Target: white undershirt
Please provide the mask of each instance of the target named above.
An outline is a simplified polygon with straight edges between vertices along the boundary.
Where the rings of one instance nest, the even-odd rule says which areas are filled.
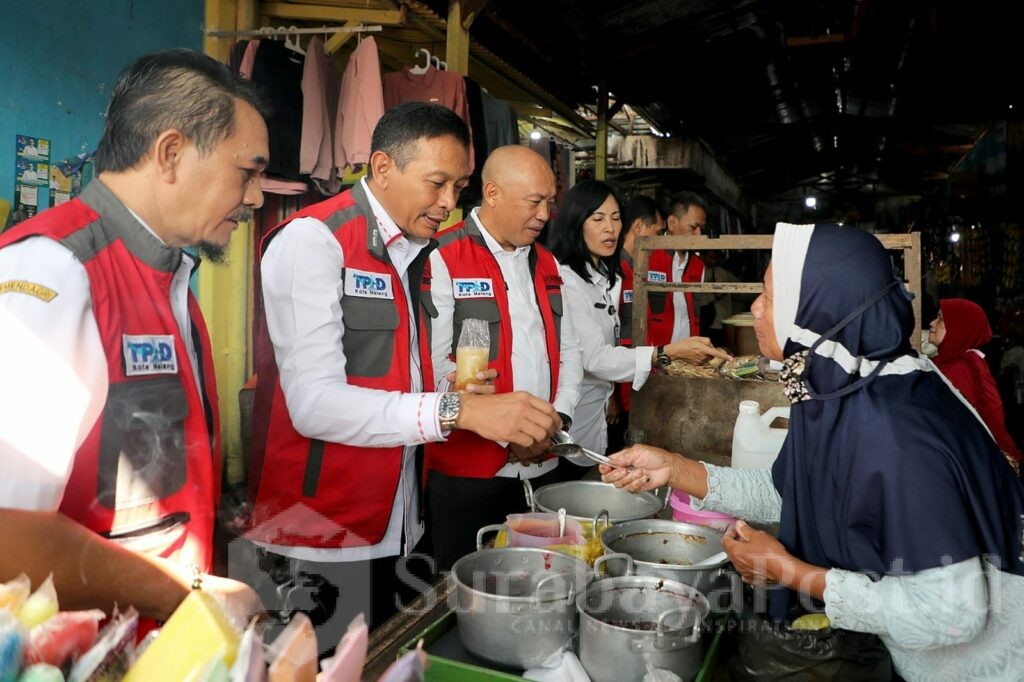
[[[688,306],[685,292],[678,291],[672,293],[672,303],[674,310],[674,320],[671,338],[672,343],[692,336]],[[688,251],[681,253],[677,251],[673,253],[672,266],[672,282],[682,282],[685,271],[691,256]]]
[[[550,372],[543,320],[537,303],[534,283],[529,268],[529,246],[506,252],[478,219],[478,209],[473,209],[468,219],[476,221],[484,240],[497,262],[507,287],[512,335],[512,354],[513,390],[527,392],[546,400],[550,395]],[[431,275],[431,297],[439,316],[432,320],[432,359],[440,387],[447,385],[444,376],[456,368],[450,357],[453,346],[454,295],[449,269],[438,251],[430,255]],[[579,398],[583,373],[580,347],[568,311],[568,302],[563,300],[564,313],[561,326],[559,379],[554,402],[555,410],[572,417]],[[535,478],[557,467],[557,459],[551,459],[538,466],[507,464],[496,473],[497,477]]]
[[[438,393],[422,393],[415,315],[410,311],[410,363],[413,386],[410,393],[363,388],[348,383],[343,344],[344,326],[342,309],[344,254],[332,231],[321,221],[307,216],[290,222],[271,242],[261,262],[262,285],[268,330],[272,341],[285,401],[297,432],[308,438],[362,447],[404,447],[399,489],[392,503],[387,529],[379,544],[347,548],[315,548],[261,544],[269,550],[296,559],[326,562],[359,561],[408,553],[420,539],[424,529],[419,517],[419,489],[415,473],[415,451],[418,443],[443,440],[437,416]],[[363,187],[392,261],[409,301],[408,267],[428,241],[407,239],[373,195],[364,178]],[[419,422],[419,413],[431,417]]]

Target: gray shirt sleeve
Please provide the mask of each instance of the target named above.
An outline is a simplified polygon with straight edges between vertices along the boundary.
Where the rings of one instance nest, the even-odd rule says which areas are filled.
[[[691,497],[691,506],[697,510],[707,510],[728,514],[735,517],[761,524],[773,524],[779,522],[781,511],[781,499],[772,481],[770,470],[750,469],[735,469],[731,467],[721,467],[702,462],[707,472],[708,478],[708,495],[702,499]]]

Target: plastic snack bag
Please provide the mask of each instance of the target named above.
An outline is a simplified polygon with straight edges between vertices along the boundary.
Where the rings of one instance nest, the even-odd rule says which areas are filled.
[[[362,670],[366,660],[368,645],[368,627],[361,612],[352,620],[335,651],[335,655],[323,662],[320,682],[360,682],[362,675]]]
[[[98,610],[60,612],[43,623],[30,630],[24,653],[24,661],[26,665],[41,663],[50,664],[59,668],[80,657],[94,645],[98,634],[99,624],[105,617],[103,611]]]
[[[58,612],[59,606],[56,591],[53,585],[51,574],[25,601],[18,612],[18,618],[26,629],[30,629],[46,621]]]

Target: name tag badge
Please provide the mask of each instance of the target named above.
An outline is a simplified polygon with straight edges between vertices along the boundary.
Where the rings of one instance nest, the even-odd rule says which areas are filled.
[[[175,340],[173,335],[122,335],[123,353],[126,376],[134,376],[178,373],[178,364],[175,347]]]
[[[633,290],[626,290],[622,292],[623,296],[623,303],[629,304],[633,302]]]
[[[345,272],[344,295],[358,297],[382,299],[394,299],[394,293],[391,275],[387,273],[377,273],[346,268]]]
[[[667,274],[663,272],[657,271],[648,271],[648,282],[668,282]]]
[[[494,298],[494,292],[491,278],[485,278],[477,279],[469,278],[453,278],[453,290],[455,299],[480,298]]]

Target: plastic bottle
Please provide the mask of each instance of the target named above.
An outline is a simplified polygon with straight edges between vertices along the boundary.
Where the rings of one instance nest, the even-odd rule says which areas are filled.
[[[787,434],[787,429],[771,428],[771,423],[778,417],[789,418],[790,407],[774,407],[761,414],[760,404],[755,401],[740,401],[738,417],[735,424],[732,443],[732,458],[731,465],[736,468],[769,469],[778,455]]]

